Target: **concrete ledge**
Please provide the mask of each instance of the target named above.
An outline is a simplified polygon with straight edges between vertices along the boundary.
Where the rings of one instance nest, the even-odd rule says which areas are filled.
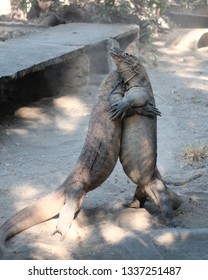
[[[5,42],[0,42],[0,79],[5,78],[20,78],[29,73],[41,70],[48,66],[50,66],[70,59],[88,49],[110,38],[113,38],[119,41],[129,41],[128,37],[136,37],[139,31],[139,27],[135,25],[115,25],[99,24],[77,23],[70,23],[72,24],[61,25],[44,30],[36,34],[29,35],[14,39],[9,40]]]
[[[107,51],[112,41],[116,41],[123,50],[132,43],[138,41],[139,35],[139,27],[134,25],[115,25],[99,24],[73,23],[54,27],[48,28],[41,31],[13,39],[4,42],[0,42],[0,116],[7,114],[11,114],[18,108],[31,102],[36,101],[43,97],[50,97],[74,92],[87,85],[92,74],[106,74],[113,68],[109,63]]]
[[[170,12],[169,15],[170,19],[176,23],[176,24],[182,28],[207,28],[208,26],[207,21],[208,23],[208,17],[207,15],[189,14],[184,13]]]

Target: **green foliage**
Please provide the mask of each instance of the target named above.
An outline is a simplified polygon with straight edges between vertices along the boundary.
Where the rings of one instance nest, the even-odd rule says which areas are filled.
[[[145,0],[144,14],[146,19],[150,22],[156,24],[158,24],[158,21],[161,15],[166,11],[167,7],[167,1],[163,0]]]
[[[140,12],[142,16],[143,20],[141,24],[141,32],[140,37],[144,39],[141,40],[147,43],[151,43],[151,40],[152,36],[157,29],[159,24],[159,20],[162,15],[163,15],[167,8],[167,1],[165,0],[144,0],[140,4]],[[134,1],[135,6],[137,2],[141,2],[142,1]]]
[[[145,0],[144,2],[145,6],[149,8],[150,11],[154,14],[160,14],[160,15],[164,13],[167,7],[167,1],[165,0]]]
[[[12,5],[15,5],[19,8],[25,13],[27,13],[28,10],[35,1],[36,3],[36,0],[13,0],[11,1]]]
[[[117,19],[117,20],[120,19],[120,20],[125,18],[133,12],[131,5],[131,2],[127,0],[102,0],[97,0],[97,4],[99,17],[103,22],[111,23]]]
[[[68,4],[61,6],[65,14],[73,18],[74,22],[76,20],[80,21],[81,20],[93,22],[116,23],[116,22],[129,23],[133,23],[140,24],[141,28],[141,36],[145,42],[150,43],[152,35],[157,28],[158,24],[158,20],[165,11],[167,7],[167,0],[93,0],[95,1],[87,0],[83,1],[75,0],[71,0]],[[38,0],[10,0],[20,9],[26,14],[29,10],[32,4],[33,4]],[[60,0],[52,0],[58,2]]]
[[[167,7],[167,1],[165,0],[124,0],[97,0],[98,11],[99,19],[103,22],[109,23],[116,22],[128,22],[132,16],[136,16],[140,22],[141,29],[141,33],[140,35],[146,43],[151,43],[151,38],[158,26],[158,22],[161,15],[166,11]]]

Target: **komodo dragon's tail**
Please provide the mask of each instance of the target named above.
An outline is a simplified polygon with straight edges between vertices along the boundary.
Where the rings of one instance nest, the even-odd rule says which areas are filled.
[[[45,221],[53,217],[59,213],[61,208],[64,204],[65,198],[65,189],[62,185],[51,193],[43,197],[38,200],[33,204],[21,210],[14,215],[5,222],[0,228],[0,247],[4,247],[6,240],[18,233],[23,231],[28,228]]]

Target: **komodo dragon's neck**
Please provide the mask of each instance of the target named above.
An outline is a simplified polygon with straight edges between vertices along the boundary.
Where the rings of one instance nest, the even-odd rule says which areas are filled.
[[[137,72],[129,71],[130,72],[126,72],[122,73],[123,81],[125,85],[126,89],[127,90],[128,90],[133,87],[146,87],[150,86],[149,80],[146,74],[142,75]]]
[[[131,63],[127,64],[117,62],[118,71],[122,77],[124,83],[126,87],[126,90],[128,90],[133,87],[135,87],[148,86],[149,82],[149,79],[147,74],[145,70],[141,64],[140,63],[136,63],[132,64]]]

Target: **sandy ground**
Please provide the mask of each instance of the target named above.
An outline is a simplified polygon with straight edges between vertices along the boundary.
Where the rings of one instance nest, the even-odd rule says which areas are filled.
[[[183,151],[188,147],[197,148],[202,145],[208,145],[208,93],[207,89],[208,75],[208,65],[207,60],[196,57],[194,53],[175,48],[169,41],[169,34],[155,40],[155,44],[158,49],[158,67],[147,67],[155,94],[157,106],[162,113],[162,117],[158,119],[158,166],[164,178],[173,183],[170,187],[181,195],[183,203],[179,209],[174,212],[180,227],[176,229],[170,229],[165,227],[162,221],[159,210],[149,200],[146,204],[145,208],[137,210],[123,208],[123,203],[131,199],[135,191],[135,187],[122,171],[122,167],[118,163],[112,174],[103,185],[87,195],[81,211],[70,229],[67,237],[64,241],[60,241],[60,235],[51,236],[55,228],[57,219],[53,219],[24,231],[8,241],[7,245],[11,252],[2,258],[15,259],[147,259],[208,259],[208,194],[207,187],[208,177],[207,172],[208,166],[207,159],[190,162],[182,157]],[[74,165],[82,147],[86,132],[91,109],[97,93],[97,89],[104,76],[99,76],[86,88],[73,93],[58,97],[45,99],[18,110],[14,117],[2,120],[0,124],[0,148],[1,154],[0,167],[0,224],[17,211],[58,186],[65,178]],[[185,181],[180,187],[175,185]],[[196,179],[188,180],[196,175]]]

